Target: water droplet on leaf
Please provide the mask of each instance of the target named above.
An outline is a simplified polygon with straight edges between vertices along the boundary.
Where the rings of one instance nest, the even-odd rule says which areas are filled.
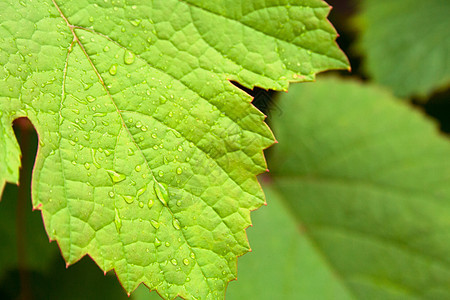
[[[155,181],[154,184],[154,190],[157,197],[164,206],[168,206],[167,205],[169,198],[168,192],[168,188],[166,184]]]
[[[112,64],[109,70],[109,73],[114,76],[115,75],[117,74],[117,68],[118,68],[117,64],[113,64],[113,66]]]
[[[154,203],[152,199],[149,200],[147,206],[148,204],[148,208],[151,208],[152,207]]]
[[[159,229],[160,225],[160,223],[154,220],[151,220],[151,222],[152,226],[156,229]]]
[[[115,172],[116,171],[107,170],[108,173],[111,179],[114,183],[117,183],[122,181],[126,179],[126,176],[123,174]],[[106,149],[105,152],[106,154]]]
[[[137,191],[137,197],[139,197],[143,194],[144,194],[147,189],[147,187],[144,187],[140,189]]]
[[[179,220],[174,218],[173,221],[173,225],[176,230],[180,230],[181,228],[180,222],[178,221]]]
[[[141,20],[139,19],[134,20],[130,21],[131,24],[136,27],[139,26],[140,22],[141,24]]]
[[[119,212],[117,208],[115,208],[115,219],[114,223],[115,222],[116,229],[120,234],[120,230],[122,226],[122,221],[119,215]]]
[[[124,63],[128,65],[132,64],[135,60],[135,55],[130,51],[125,51],[124,58]]]
[[[133,196],[125,195],[123,195],[122,198],[129,204],[133,203],[134,199]]]

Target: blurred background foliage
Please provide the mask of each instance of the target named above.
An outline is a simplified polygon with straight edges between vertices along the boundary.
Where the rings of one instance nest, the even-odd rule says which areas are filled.
[[[254,104],[265,113],[280,143],[266,151],[271,172],[259,178],[266,192],[268,206],[252,214],[254,227],[247,229],[253,252],[239,259],[239,279],[229,284],[227,299],[450,299],[450,162],[447,157],[450,147],[446,135],[450,129],[450,2],[446,0],[360,0],[328,0],[333,9],[329,18],[340,34],[338,42],[351,61],[352,72],[337,72],[318,77],[317,83],[293,84],[286,95],[258,89],[248,92],[254,96]],[[23,152],[22,189],[7,185],[0,207],[0,299],[129,299],[112,273],[105,274],[87,257],[67,269],[55,243],[49,243],[39,212],[32,212],[30,195],[31,173],[37,146],[37,136],[27,120],[17,120],[14,127]],[[130,296],[135,300],[160,299],[158,295],[142,286]]]

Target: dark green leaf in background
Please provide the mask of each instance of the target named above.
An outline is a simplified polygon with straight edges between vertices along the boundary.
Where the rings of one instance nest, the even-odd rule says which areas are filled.
[[[434,124],[384,91],[352,81],[333,79],[324,79],[312,84],[293,85],[288,93],[280,98],[279,104],[284,114],[273,121],[274,131],[280,142],[274,149],[269,164],[274,187],[285,202],[310,239],[317,245],[318,251],[326,256],[331,268],[357,299],[450,299],[450,160],[446,159],[450,152],[450,142],[437,131]]]
[[[431,0],[427,1],[417,0],[364,0],[359,2],[361,11],[354,26],[360,33],[358,47],[364,59],[365,69],[370,77],[393,90],[396,95],[403,97],[419,96],[424,98],[432,92],[450,86],[450,0]]]
[[[252,253],[239,259],[239,276],[237,281],[230,283],[227,294],[227,300],[250,299],[268,300],[275,299],[319,299],[342,300],[353,299],[339,278],[329,266],[327,260],[316,246],[309,238],[303,226],[291,211],[284,201],[271,186],[270,179],[266,178],[267,182],[263,182],[268,205],[255,212],[252,219],[254,226],[248,230],[249,240],[252,246]]]

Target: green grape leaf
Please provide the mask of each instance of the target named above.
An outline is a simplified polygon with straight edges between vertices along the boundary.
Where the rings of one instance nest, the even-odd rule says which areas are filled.
[[[1,140],[8,142],[0,150],[0,183],[7,181],[17,183],[18,149],[9,126],[13,119],[28,116],[38,132],[40,145],[34,170],[32,194],[34,208],[42,211],[45,226],[50,239],[56,240],[69,266],[87,254],[106,272],[113,269],[127,292],[131,293],[141,282],[167,299],[179,296],[188,299],[223,299],[227,283],[237,277],[237,258],[250,250],[245,230],[251,223],[249,213],[264,204],[264,197],[255,175],[266,171],[266,165],[262,150],[273,143],[273,135],[264,122],[265,116],[251,104],[251,97],[230,83],[232,79],[247,87],[257,86],[285,91],[291,81],[312,81],[317,72],[348,67],[347,60],[335,43],[336,33],[327,20],[329,6],[321,0],[261,1],[182,1],[178,0],[130,1],[73,1],[42,0],[14,1],[0,0],[0,82]]]
[[[376,81],[390,88],[397,96],[404,97],[418,96],[425,97],[435,90],[446,88],[450,85],[450,70],[449,55],[450,41],[448,28],[450,27],[450,1],[444,0],[434,0],[430,1],[412,0],[383,1],[377,0],[365,0],[361,2],[360,13],[355,20],[356,28],[361,32],[358,44],[359,52],[365,57],[364,66],[368,74]]]
[[[351,81],[324,78],[316,83],[292,86],[289,93],[280,97],[279,106],[283,112],[283,116],[275,116],[272,126],[280,142],[269,157],[269,165],[271,169],[271,184],[316,248],[353,297],[357,299],[450,299],[450,179],[450,161],[446,158],[450,152],[450,142],[438,132],[435,125],[412,109],[382,90]],[[303,299],[323,299],[311,296]]]

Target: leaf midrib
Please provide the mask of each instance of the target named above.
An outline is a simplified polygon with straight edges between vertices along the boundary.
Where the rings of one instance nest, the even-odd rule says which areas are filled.
[[[86,58],[89,62],[93,70],[96,74],[101,84],[111,100],[122,122],[122,126],[127,132],[130,138],[136,147],[146,163],[149,170],[152,176],[154,181],[158,182],[155,177],[153,171],[150,166],[148,161],[129,130],[120,112],[120,110],[114,100],[100,74],[85,49],[74,30],[76,28],[70,23],[61,10],[55,0],[52,0],[53,4],[60,14],[65,21],[70,30],[73,35],[76,42],[80,47]],[[209,289],[209,293],[212,294],[213,290],[203,270],[202,266],[198,262],[196,255],[196,262],[202,274]],[[195,252],[189,243],[183,231],[184,230],[180,230],[186,243],[189,248],[191,252],[196,253]],[[176,219],[172,211],[168,205],[167,208],[172,217],[172,218]],[[161,271],[162,271],[161,267],[159,263],[157,264]],[[128,262],[126,267],[129,268]],[[127,293],[130,294],[130,293],[127,289]],[[155,251],[157,255],[157,252],[155,247]],[[128,275],[131,272],[127,272]],[[68,57],[70,53],[69,51]]]

